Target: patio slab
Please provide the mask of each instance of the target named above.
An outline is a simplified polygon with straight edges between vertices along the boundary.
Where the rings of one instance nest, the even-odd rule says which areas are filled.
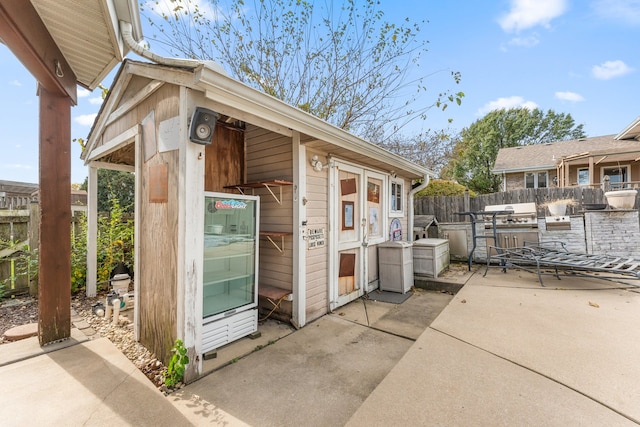
[[[640,371],[637,366],[640,355],[640,296],[636,289],[619,289],[620,284],[576,276],[564,276],[561,281],[546,279],[547,287],[540,287],[535,274],[514,270],[503,273],[498,269],[491,269],[486,277],[476,273],[352,417],[348,425],[385,425],[402,419],[404,425],[543,425],[554,426],[577,425],[637,425],[640,421],[640,407],[636,398],[640,395]]]

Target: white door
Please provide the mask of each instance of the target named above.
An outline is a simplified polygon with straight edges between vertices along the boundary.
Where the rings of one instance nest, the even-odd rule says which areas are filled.
[[[377,287],[377,259],[375,246],[369,246],[384,241],[384,231],[387,225],[383,207],[385,203],[385,176],[379,173],[368,171],[353,165],[337,162],[332,170],[331,182],[332,194],[330,198],[331,202],[332,243],[331,255],[333,264],[330,291],[330,309],[335,309],[361,296]]]
[[[332,172],[331,221],[332,239],[335,243],[332,247],[331,255],[333,264],[330,291],[330,310],[341,306],[363,295],[363,232],[365,220],[361,201],[363,189],[363,170],[346,164],[336,162]]]
[[[371,171],[365,171],[364,175],[365,179],[365,185],[362,203],[363,202],[366,225],[363,238],[364,265],[363,274],[366,281],[366,291],[370,292],[377,288],[379,284],[378,258],[377,255],[377,244],[381,243],[385,241],[385,232],[388,228],[388,219],[384,207],[388,206],[386,187],[386,175]]]

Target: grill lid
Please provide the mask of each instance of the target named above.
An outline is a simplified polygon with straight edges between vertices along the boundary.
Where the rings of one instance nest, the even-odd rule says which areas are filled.
[[[499,212],[508,211],[508,214],[500,213],[495,215],[496,217],[496,227],[500,228],[507,227],[538,227],[536,205],[534,202],[528,202],[526,203],[520,203],[497,205],[486,205],[484,212]],[[490,218],[485,216],[485,228],[492,228],[492,221],[489,221]]]

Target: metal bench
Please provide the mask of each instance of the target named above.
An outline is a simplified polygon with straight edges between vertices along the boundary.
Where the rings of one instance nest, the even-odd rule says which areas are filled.
[[[533,244],[515,248],[506,248],[492,247],[496,252],[487,257],[487,266],[483,275],[485,277],[489,268],[493,262],[506,273],[506,268],[518,268],[537,273],[540,284],[544,286],[542,275],[546,274],[543,269],[553,269],[553,275],[560,280],[559,271],[574,273],[600,273],[594,277],[607,280],[618,280],[622,277],[640,279],[640,259],[616,256],[574,253],[567,251],[562,242],[548,242],[557,244],[553,246]],[[640,286],[635,284],[631,285]]]

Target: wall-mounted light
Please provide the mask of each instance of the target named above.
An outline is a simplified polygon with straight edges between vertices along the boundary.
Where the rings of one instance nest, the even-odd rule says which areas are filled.
[[[193,114],[190,125],[189,138],[192,142],[204,145],[211,145],[216,123],[219,116],[217,112],[201,107],[197,107]]]
[[[319,159],[317,155],[314,155],[311,159],[310,163],[314,170],[318,172],[323,171],[321,170],[327,166],[328,165],[323,165],[321,161]]]

